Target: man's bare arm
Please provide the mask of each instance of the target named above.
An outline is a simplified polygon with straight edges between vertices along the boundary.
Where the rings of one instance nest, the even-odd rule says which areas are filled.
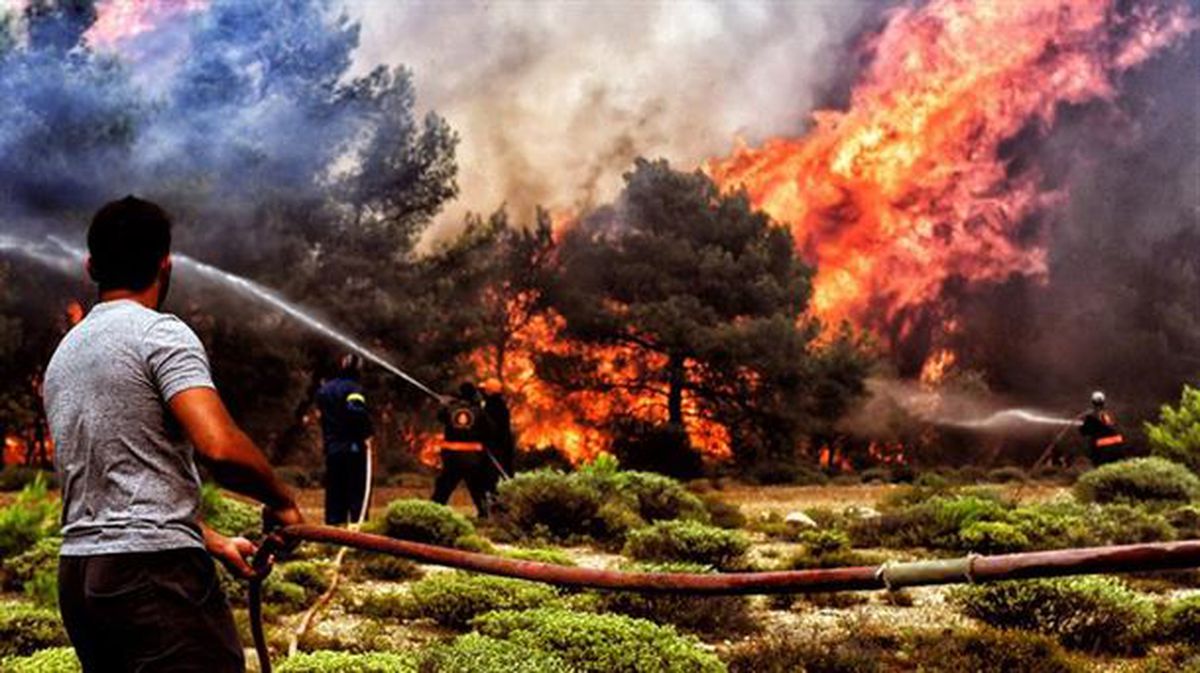
[[[201,387],[186,390],[172,397],[169,403],[172,412],[183,427],[198,453],[219,484],[233,491],[262,502],[282,524],[300,523],[300,516],[292,493],[277,477],[263,454],[253,442],[235,423],[215,390]]]

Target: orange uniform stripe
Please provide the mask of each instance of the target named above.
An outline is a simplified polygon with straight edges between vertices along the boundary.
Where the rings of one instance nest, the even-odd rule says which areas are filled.
[[[1120,435],[1115,435],[1097,439],[1096,446],[1101,447],[1106,447],[1119,444],[1123,442],[1123,437]]]
[[[457,451],[464,451],[479,452],[483,451],[483,444],[479,442],[451,441],[442,441],[441,446],[442,450]]]

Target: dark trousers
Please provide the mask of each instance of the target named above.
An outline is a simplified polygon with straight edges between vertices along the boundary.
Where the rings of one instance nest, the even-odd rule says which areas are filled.
[[[201,549],[182,549],[158,552],[117,554],[59,558],[59,602],[64,624],[85,673],[160,672],[169,671],[244,672],[245,664],[233,617],[220,586],[211,556]]]
[[[460,482],[465,480],[479,517],[484,518],[488,513],[488,498],[492,485],[492,470],[487,458],[482,451],[465,451],[443,450],[441,454],[442,470],[436,479],[432,499],[439,504],[447,504],[451,495]]]
[[[366,491],[367,452],[361,450],[353,452],[342,452],[327,454],[326,459],[325,486],[325,522],[330,525],[338,525],[357,522],[361,513]]]

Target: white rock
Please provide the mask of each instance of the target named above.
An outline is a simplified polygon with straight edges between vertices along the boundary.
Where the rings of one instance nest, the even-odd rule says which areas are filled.
[[[787,524],[798,527],[809,528],[817,528],[818,524],[810,517],[802,511],[792,511],[787,514],[784,519]]]

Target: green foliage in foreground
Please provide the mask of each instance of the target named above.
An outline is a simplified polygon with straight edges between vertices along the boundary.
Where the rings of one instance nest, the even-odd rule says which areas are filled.
[[[548,585],[515,579],[472,574],[463,572],[444,572],[430,575],[410,586],[413,615],[429,618],[440,624],[452,628],[463,629],[475,616],[496,610],[535,608],[545,605],[558,598],[558,591]]]
[[[1024,673],[1081,673],[1085,669],[1070,658],[1058,643],[1046,636],[1020,631],[962,629],[904,634],[883,632],[877,627],[868,627],[848,639],[840,635],[811,637],[775,636],[742,644],[732,650],[728,660],[731,673],[792,673],[799,671],[850,673],[871,673],[895,670],[915,670],[931,673],[1017,672]]]
[[[63,541],[59,536],[43,538],[20,554],[5,558],[0,565],[0,586],[8,590],[21,590],[25,585],[33,580],[39,571],[57,568],[57,559]]]
[[[1174,407],[1165,404],[1161,409],[1159,423],[1145,423],[1146,434],[1152,454],[1187,466],[1193,473],[1200,474],[1200,389],[1185,385],[1178,406]]]
[[[55,647],[49,649],[45,649],[24,657],[10,657],[0,660],[0,671],[7,673],[78,673],[82,670],[81,665],[72,647]]]
[[[469,520],[449,507],[425,500],[406,499],[390,502],[382,520],[378,525],[382,527],[382,532],[392,538],[416,542],[461,548],[472,548],[476,546],[472,541],[476,535],[476,530]]]
[[[59,525],[59,505],[50,495],[46,480],[39,475],[34,481],[25,486],[17,496],[13,503],[0,509],[0,558],[6,559],[24,552],[32,547],[40,540],[56,533]]]
[[[1163,630],[1166,637],[1173,640],[1193,646],[1200,646],[1200,595],[1195,595],[1175,601],[1169,605],[1163,616]]]
[[[261,534],[261,513],[258,507],[224,494],[220,488],[213,484],[207,483],[202,486],[200,495],[201,507],[201,517],[209,527],[226,536],[256,537]]]
[[[1115,503],[1186,503],[1200,499],[1200,477],[1181,464],[1159,457],[1149,457],[1126,460],[1108,464],[1086,473],[1080,477],[1075,486],[1075,496],[1084,502]]]
[[[660,626],[646,620],[617,615],[582,613],[552,607],[526,611],[502,611],[489,613],[476,618],[472,624],[483,635],[506,640],[530,649],[555,653],[580,673],[720,673],[726,670],[724,664],[713,655],[701,650],[693,638],[681,635],[672,627]]]
[[[595,593],[596,607],[600,612],[613,612],[646,619],[658,624],[670,624],[688,632],[715,637],[749,633],[757,630],[758,626],[750,607],[750,598],[743,596],[714,596],[659,594],[646,594],[624,591],[610,591]],[[679,563],[656,564],[636,563],[623,568],[623,570],[643,572],[700,573],[713,572],[711,567],[697,564]]]
[[[67,645],[68,641],[59,616],[56,611],[20,603],[0,603],[0,657],[29,655],[39,650],[51,647]]]
[[[419,673],[571,673],[575,670],[554,654],[474,633],[457,637],[453,642],[434,648],[422,659],[418,668]]]
[[[748,538],[741,532],[728,530],[693,521],[663,521],[630,534],[624,553],[634,559],[647,561],[696,563],[724,570],[737,569],[744,565],[744,557],[750,546]]]
[[[416,673],[417,669],[413,657],[403,654],[375,652],[358,654],[336,651],[318,651],[309,653],[298,653],[282,661],[275,669],[279,673]]]
[[[1144,650],[1155,626],[1154,606],[1147,597],[1129,588],[1119,580],[1100,576],[1084,576],[1067,579],[1045,579],[1010,581],[959,588],[952,597],[966,615],[976,618],[994,627],[1023,629],[1054,636],[1065,646],[1078,650],[1123,653],[1140,653]]]

